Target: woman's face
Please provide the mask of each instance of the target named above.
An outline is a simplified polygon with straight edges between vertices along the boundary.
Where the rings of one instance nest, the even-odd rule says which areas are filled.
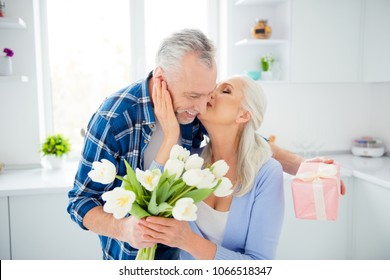
[[[243,82],[239,78],[235,77],[223,81],[218,84],[213,94],[213,98],[211,102],[209,102],[206,113],[198,115],[198,118],[206,125],[210,123],[221,124],[229,124],[236,123],[244,111],[241,107],[242,102],[244,98],[243,86],[244,86]]]

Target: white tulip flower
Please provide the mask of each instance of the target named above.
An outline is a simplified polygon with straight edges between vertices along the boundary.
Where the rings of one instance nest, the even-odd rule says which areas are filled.
[[[172,210],[172,214],[174,218],[180,221],[195,221],[197,218],[196,210],[197,212],[197,207],[194,203],[194,200],[191,198],[180,198],[176,203]]]
[[[137,180],[141,183],[141,185],[145,187],[145,189],[150,190],[148,191],[153,191],[158,184],[161,176],[162,174],[160,170],[156,168],[152,170],[149,170],[143,171],[137,168],[136,169],[136,176]]]
[[[218,182],[212,172],[207,168],[202,170],[200,169],[191,169],[187,171],[183,174],[183,180],[187,185],[197,187],[198,189],[207,188],[213,188]]]
[[[113,190],[106,192],[102,195],[102,199],[107,202],[104,205],[103,210],[108,213],[112,213],[116,219],[120,219],[126,216],[127,213],[131,210],[133,202],[135,201],[136,196],[134,192],[124,189],[120,187],[113,188]]]
[[[114,164],[108,160],[102,158],[101,162],[97,161],[93,162],[92,166],[93,170],[91,170],[88,174],[88,175],[92,180],[92,181],[104,184],[108,184],[111,183],[115,180],[116,172],[116,168]]]
[[[175,178],[173,179],[177,180],[182,174],[184,167],[184,162],[178,159],[168,159],[164,167],[164,171],[166,171],[168,175],[168,177],[175,175]]]
[[[185,170],[196,169],[201,169],[202,165],[203,167],[204,159],[202,158],[197,154],[193,154],[186,160],[185,165]]]
[[[225,176],[229,169],[229,167],[225,161],[223,160],[217,160],[210,168],[210,169],[215,176],[217,178],[221,178],[224,176]]]
[[[196,186],[198,189],[207,188],[213,188],[217,183],[216,179],[214,175],[210,170],[210,169],[207,168],[202,170],[200,176],[201,176],[201,180],[200,181]]]
[[[202,170],[200,169],[190,169],[183,174],[182,178],[185,183],[189,186],[197,186],[200,182],[202,179]]]
[[[190,151],[181,146],[176,144],[176,145],[173,146],[170,152],[170,159],[177,159],[183,162],[185,162],[188,158],[190,155]]]
[[[229,195],[233,192],[231,180],[226,177],[223,177],[219,180],[222,180],[214,192],[214,195],[218,197],[224,197]]]

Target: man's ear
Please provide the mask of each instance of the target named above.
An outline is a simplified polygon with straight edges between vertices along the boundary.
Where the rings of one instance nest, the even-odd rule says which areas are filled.
[[[159,66],[158,66],[154,69],[153,74],[153,78],[160,78],[158,79],[163,80],[164,73],[163,69]]]
[[[246,111],[242,111],[236,121],[238,123],[246,123],[251,119],[251,115],[248,111],[244,110]]]

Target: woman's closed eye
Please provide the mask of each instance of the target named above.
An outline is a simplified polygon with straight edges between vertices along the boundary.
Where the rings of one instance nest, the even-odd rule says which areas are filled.
[[[231,92],[231,90],[229,89],[225,89],[221,92],[225,94],[230,94]]]

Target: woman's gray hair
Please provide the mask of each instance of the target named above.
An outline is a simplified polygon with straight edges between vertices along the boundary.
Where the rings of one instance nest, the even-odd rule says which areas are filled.
[[[242,196],[249,192],[253,187],[256,176],[263,164],[271,158],[272,152],[269,145],[265,139],[261,136],[257,132],[262,125],[267,104],[266,96],[261,86],[250,78],[246,76],[234,76],[241,80],[243,84],[242,90],[244,94],[244,98],[242,102],[242,108],[249,112],[251,116],[251,118],[246,124],[241,132],[238,150],[237,167],[236,165],[237,179],[235,193],[236,196]],[[212,157],[211,143],[205,147],[202,155],[205,159],[205,162],[209,162]]]
[[[202,31],[195,29],[183,29],[164,39],[159,48],[156,55],[156,66],[160,66],[168,76],[179,73],[181,71],[182,59],[185,55],[192,52],[197,54],[201,63],[202,63],[211,69],[215,66],[215,47],[212,41],[208,39],[206,35]]]

